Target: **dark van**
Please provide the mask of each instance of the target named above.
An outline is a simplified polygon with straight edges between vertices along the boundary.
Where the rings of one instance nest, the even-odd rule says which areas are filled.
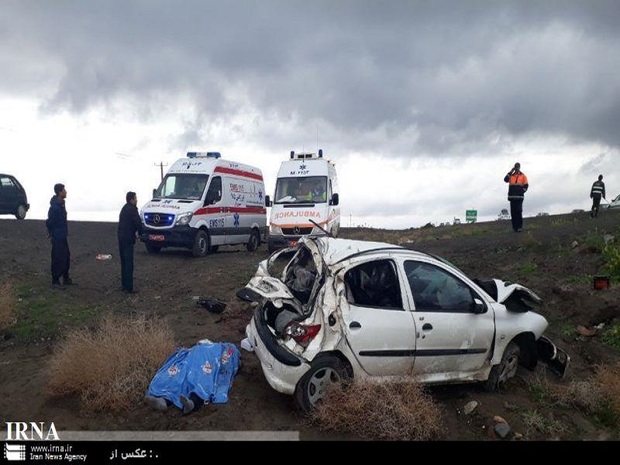
[[[25,218],[26,214],[29,209],[26,192],[24,188],[14,176],[6,174],[0,174],[0,214],[10,214],[21,220]]]

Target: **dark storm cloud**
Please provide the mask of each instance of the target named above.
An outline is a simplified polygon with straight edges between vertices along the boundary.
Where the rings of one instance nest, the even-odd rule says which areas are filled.
[[[175,139],[179,144],[206,137],[214,121],[224,124],[243,114],[255,114],[251,128],[256,139],[275,146],[295,140],[313,141],[318,128],[331,145],[343,144],[350,150],[363,150],[378,143],[396,157],[420,154],[467,156],[488,147],[501,149],[502,141],[527,134],[560,134],[578,141],[598,141],[611,146],[620,145],[617,123],[620,116],[620,57],[619,36],[620,4],[616,1],[547,1],[543,2],[433,1],[388,2],[352,1],[181,1],[19,1],[4,1],[0,16],[0,61],[5,71],[0,78],[0,92],[39,97],[45,112],[69,111],[77,114],[95,108],[113,109],[118,100],[132,104],[139,119],[154,119],[180,102],[192,104],[185,115],[186,131]],[[238,128],[242,137],[249,128]]]

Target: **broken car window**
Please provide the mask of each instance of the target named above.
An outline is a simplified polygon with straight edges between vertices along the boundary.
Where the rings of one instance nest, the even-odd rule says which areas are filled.
[[[344,280],[346,286],[347,300],[351,303],[362,306],[403,309],[402,303],[401,290],[399,285],[394,263],[389,260],[377,260],[359,265],[346,272]]]

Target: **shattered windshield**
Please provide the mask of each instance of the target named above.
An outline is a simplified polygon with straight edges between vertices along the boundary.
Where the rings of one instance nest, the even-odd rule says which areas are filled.
[[[327,178],[324,176],[307,176],[309,177],[279,178],[277,181],[275,195],[275,204],[300,203],[323,203],[327,201]]]
[[[209,178],[209,175],[199,174],[192,174],[180,173],[178,174],[167,174],[156,191],[155,198],[161,198],[187,200],[201,200]]]

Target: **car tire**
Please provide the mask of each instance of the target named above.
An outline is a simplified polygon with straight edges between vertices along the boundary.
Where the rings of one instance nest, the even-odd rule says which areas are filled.
[[[519,346],[515,342],[511,341],[506,347],[502,356],[500,363],[492,368],[485,384],[485,389],[491,392],[500,390],[505,385],[507,381],[515,376],[518,368],[521,351]]]
[[[304,374],[297,384],[295,391],[295,397],[298,405],[304,413],[310,413],[317,404],[325,395],[327,390],[331,386],[349,381],[351,377],[344,364],[340,359],[334,356],[323,356],[315,359],[312,363],[310,370]]]
[[[253,230],[250,236],[246,245],[246,247],[249,252],[253,252],[257,250],[260,245],[260,236],[257,230]]]
[[[19,205],[16,211],[15,216],[18,220],[22,220],[25,219],[27,211],[27,209],[25,205]]]
[[[160,252],[161,248],[161,246],[151,244],[147,242],[146,244],[145,242],[145,246],[148,253],[156,253]]]
[[[203,257],[207,255],[210,249],[210,240],[209,236],[205,230],[199,230],[196,235],[194,242],[193,248],[192,249],[192,253],[194,257]]]

